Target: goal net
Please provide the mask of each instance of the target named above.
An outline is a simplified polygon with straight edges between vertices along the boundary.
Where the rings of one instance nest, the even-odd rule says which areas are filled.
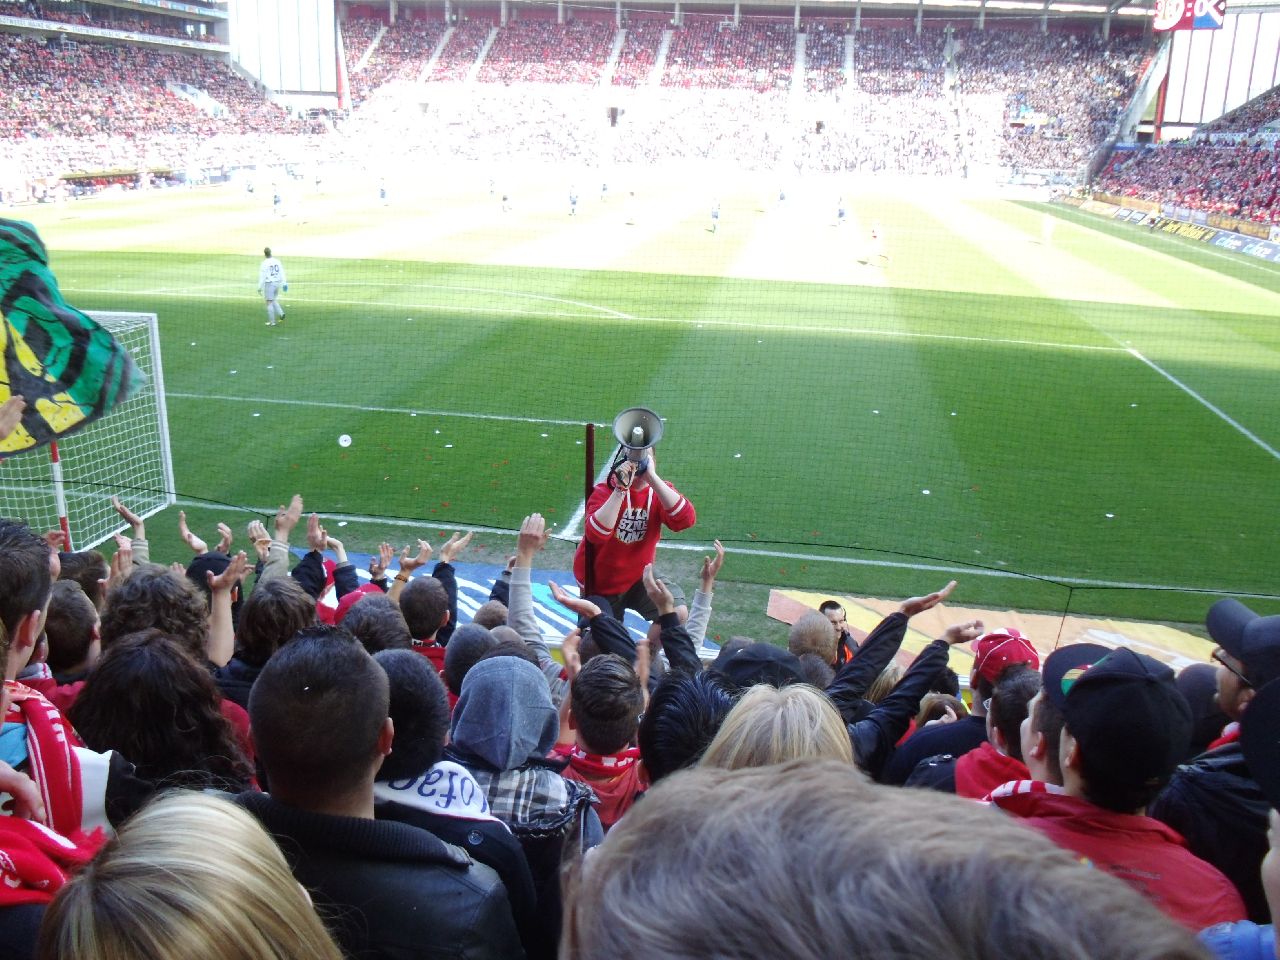
[[[147,517],[175,502],[174,486],[157,319],[155,313],[88,313],[114,335],[149,379],[138,393],[89,426],[59,441],[55,449],[41,448],[0,460],[0,515],[21,519],[37,531],[63,528],[68,531],[73,549],[84,550],[101,543],[123,527],[110,499],[117,494],[138,514]]]

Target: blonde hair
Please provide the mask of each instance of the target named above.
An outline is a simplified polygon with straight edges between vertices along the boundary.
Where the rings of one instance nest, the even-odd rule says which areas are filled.
[[[1086,865],[1042,835],[975,803],[935,792],[876,786],[842,763],[797,761],[778,766],[732,771],[702,767],[677,773],[656,784],[585,859],[570,865],[565,894],[560,960],[774,960],[827,960],[832,957],[973,960],[1035,957],[1039,960],[1206,960],[1208,954],[1188,932],[1124,881]]]
[[[795,684],[779,689],[761,684],[748,690],[730,712],[702,758],[701,764],[730,770],[771,765],[801,758],[831,759],[853,765],[854,760],[850,736],[837,710],[823,693],[805,684]]]
[[[864,698],[872,703],[880,703],[893,689],[901,679],[904,672],[902,667],[896,661],[890,663],[877,677],[871,684]]]
[[[343,960],[274,841],[252,816],[227,800],[189,791],[174,791],[163,796],[130,819],[80,874],[63,887],[45,913],[37,956],[43,960],[191,960]]]

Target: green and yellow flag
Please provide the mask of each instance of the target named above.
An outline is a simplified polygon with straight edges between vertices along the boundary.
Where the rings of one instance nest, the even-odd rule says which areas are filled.
[[[3,369],[0,373],[0,404],[20,393],[27,401],[21,424],[0,442],[0,457],[39,447],[89,424],[132,395],[146,382],[146,376],[112,335],[92,319],[64,301],[48,263],[48,254],[34,227],[30,223],[0,218],[0,350],[3,355]]]

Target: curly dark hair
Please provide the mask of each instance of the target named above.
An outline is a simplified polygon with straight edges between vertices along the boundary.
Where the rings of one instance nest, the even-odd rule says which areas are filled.
[[[168,786],[239,791],[248,788],[253,774],[238,744],[233,728],[220,712],[220,695],[208,670],[186,652],[182,643],[159,629],[149,629],[118,638],[104,653],[67,715],[87,746],[96,751],[115,750],[136,765],[140,777]]]
[[[183,649],[198,661],[204,661],[208,627],[208,608],[203,597],[186,577],[159,565],[149,564],[138,568],[110,594],[101,616],[101,645],[104,653],[123,637],[152,628],[156,628],[179,643]]]

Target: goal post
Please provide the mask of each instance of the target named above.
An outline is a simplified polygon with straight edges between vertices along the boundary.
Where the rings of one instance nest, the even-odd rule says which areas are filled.
[[[22,520],[38,531],[61,529],[68,535],[68,549],[86,550],[103,542],[124,526],[110,499],[116,494],[135,512],[145,518],[176,502],[157,318],[155,314],[88,311],[89,316],[102,325],[125,347],[148,379],[141,390],[100,419],[54,444],[0,459],[0,515]]]

